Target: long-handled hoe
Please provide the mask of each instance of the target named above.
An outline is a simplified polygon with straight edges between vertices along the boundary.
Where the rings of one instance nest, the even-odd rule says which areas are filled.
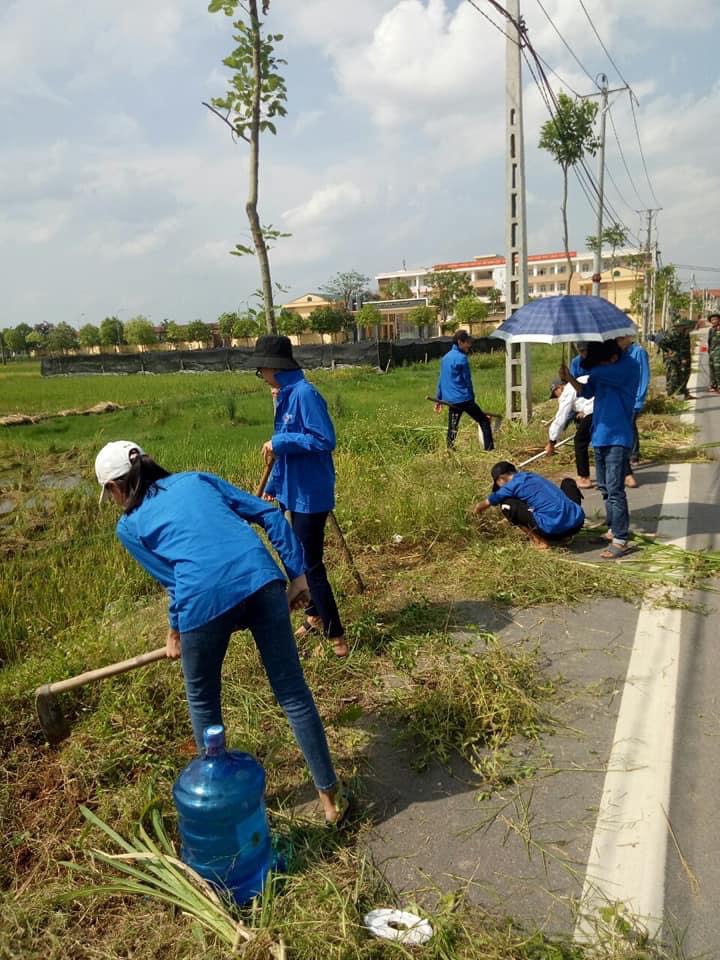
[[[351,572],[359,593],[363,593],[365,589],[364,582],[354,560],[333,510],[329,512],[328,519],[330,526],[335,534],[345,560]],[[272,463],[265,465],[264,470],[255,492],[255,496],[261,496],[268,481],[272,467]]]
[[[93,682],[115,676],[166,658],[166,646],[159,648],[139,655],[124,661],[89,671],[67,679],[38,687],[35,693],[35,701],[38,719],[49,744],[56,744],[70,735],[70,729],[62,711],[59,694]]]

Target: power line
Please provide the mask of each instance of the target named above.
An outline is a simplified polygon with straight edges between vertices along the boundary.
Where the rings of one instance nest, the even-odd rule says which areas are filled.
[[[519,45],[517,40],[509,34],[486,13],[481,8],[474,0],[467,0],[468,3],[483,17],[499,32],[508,39],[517,45]]]
[[[579,0],[580,5],[591,27],[603,50],[623,83],[629,88],[630,86],[621,72],[604,43],[583,1],[584,0]]]
[[[644,152],[642,146],[633,97],[632,90],[630,90],[630,103],[634,126],[641,158],[645,175],[651,195],[655,203],[659,206],[659,201],[658,201],[651,183],[645,158]]]
[[[620,140],[611,110],[612,109],[608,108],[608,114],[613,132],[618,148],[621,160],[625,169],[627,176],[635,194],[643,208],[647,206],[640,195],[630,171],[622,148]]]
[[[541,0],[537,0],[538,5],[554,30],[562,42],[577,64],[590,80],[596,88],[597,84],[595,79],[580,60],[555,24],[552,18],[545,8]]]

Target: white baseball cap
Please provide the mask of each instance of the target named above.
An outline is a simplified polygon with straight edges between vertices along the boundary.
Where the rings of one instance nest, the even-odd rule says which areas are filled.
[[[95,461],[95,469],[97,480],[101,487],[100,504],[111,497],[105,485],[110,481],[120,479],[128,474],[133,463],[138,457],[144,454],[143,448],[129,440],[112,441],[105,445],[98,454]]]

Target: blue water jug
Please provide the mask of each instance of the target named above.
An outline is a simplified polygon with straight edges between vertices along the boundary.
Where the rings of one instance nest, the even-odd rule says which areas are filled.
[[[230,891],[239,904],[246,903],[260,893],[271,866],[272,854],[264,800],[265,772],[260,763],[248,753],[226,749],[223,725],[206,727],[203,736],[205,752],[186,766],[173,785],[173,798],[178,812],[182,860],[205,879]]]

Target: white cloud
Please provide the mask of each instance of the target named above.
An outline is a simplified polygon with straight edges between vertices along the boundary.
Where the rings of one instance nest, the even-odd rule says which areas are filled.
[[[319,223],[327,223],[343,218],[350,212],[361,206],[365,200],[363,193],[354,182],[345,181],[340,183],[331,184],[315,191],[306,202],[285,212],[283,217],[293,229]]]

